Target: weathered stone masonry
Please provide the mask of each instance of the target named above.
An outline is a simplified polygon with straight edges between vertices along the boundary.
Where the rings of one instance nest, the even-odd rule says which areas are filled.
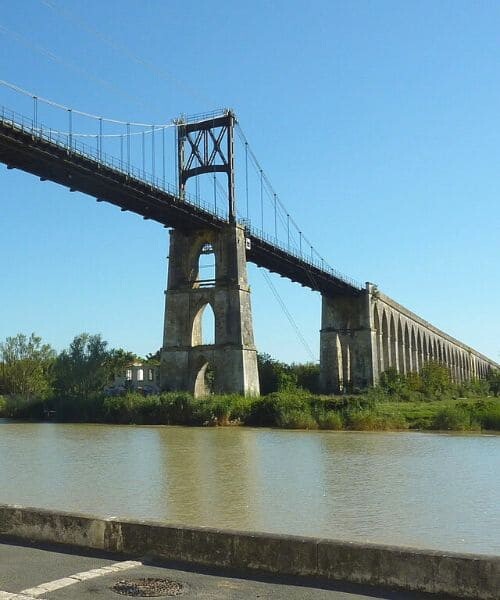
[[[189,391],[200,397],[207,393],[206,378],[207,370],[211,368],[214,374],[213,392],[259,395],[256,348],[254,344],[250,294],[247,277],[244,229],[240,225],[229,224],[220,231],[209,229],[200,229],[185,233],[179,230],[171,230],[168,284],[166,295],[165,322],[161,369],[162,385],[164,389]],[[207,282],[199,272],[199,257],[207,245],[213,250],[215,261],[215,280]],[[212,308],[215,320],[215,343],[203,345],[201,328],[203,312],[209,304]]]
[[[490,370],[500,368],[498,364],[436,328],[382,293],[373,284],[367,283],[364,293],[354,296],[323,297],[320,354],[321,382],[324,392],[340,392],[366,388],[377,383],[381,373],[391,367],[404,374],[419,370],[426,361],[436,361],[448,367],[455,383],[476,378],[485,378]]]

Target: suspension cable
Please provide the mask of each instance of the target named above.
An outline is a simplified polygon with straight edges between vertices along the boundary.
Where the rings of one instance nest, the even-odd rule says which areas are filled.
[[[264,229],[263,206],[263,202],[264,190],[272,204],[274,215],[274,225],[275,237],[277,237],[277,223],[278,219],[287,231],[287,240],[296,242],[290,228],[290,224],[300,234],[299,243],[301,246],[303,240],[310,246],[321,261],[326,265],[326,261],[317,253],[312,244],[301,231],[298,225],[290,214],[274,189],[268,177],[259,162],[239,124],[237,124],[237,132],[240,138],[248,150],[248,155],[250,159],[260,176],[261,186],[261,228]]]
[[[281,296],[276,288],[273,283],[270,277],[266,271],[261,271],[270,289],[280,306],[282,310],[295,332],[299,340],[303,346],[313,362],[317,362],[315,355],[307,342],[294,318],[291,314]]]
[[[4,86],[29,97],[35,98],[39,101],[51,106],[61,109],[65,111],[72,110],[73,114],[78,114],[78,115],[110,123],[140,127],[152,127],[152,123],[146,123],[126,121],[102,117],[102,116],[71,108],[62,104],[56,102],[33,93],[7,81],[0,79],[0,85]],[[176,126],[173,120],[169,122],[161,125],[157,125],[156,128],[164,127],[164,128]]]

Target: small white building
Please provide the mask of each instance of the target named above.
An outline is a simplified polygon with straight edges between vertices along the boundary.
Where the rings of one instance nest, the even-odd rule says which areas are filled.
[[[112,394],[118,394],[129,390],[140,391],[146,393],[158,393],[160,390],[160,379],[159,368],[157,365],[137,362],[130,365],[126,368],[124,372],[116,376],[112,384],[106,388],[106,392]]]

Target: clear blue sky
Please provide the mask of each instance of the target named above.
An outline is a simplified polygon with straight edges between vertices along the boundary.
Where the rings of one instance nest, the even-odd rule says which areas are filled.
[[[500,6],[497,2],[433,1],[287,1],[219,2],[150,0],[146,2],[118,1],[21,0],[3,3],[0,19],[0,78],[68,106],[124,120],[162,123],[180,114],[202,112],[224,106],[233,107],[252,146],[290,212],[320,252],[334,267],[358,280],[376,282],[382,291],[446,332],[499,361],[500,357],[500,62]],[[167,246],[167,232],[160,226],[32,176],[1,167],[1,288],[0,339],[21,331],[35,331],[60,350],[80,331],[101,332],[110,343],[145,355],[161,346]],[[257,348],[289,362],[309,359],[257,268],[249,267]],[[273,281],[318,359],[319,355],[320,296],[273,275]],[[27,105],[5,90],[0,90],[0,103],[22,112]]]

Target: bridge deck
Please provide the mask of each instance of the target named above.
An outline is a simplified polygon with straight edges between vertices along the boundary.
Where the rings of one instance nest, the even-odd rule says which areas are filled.
[[[124,171],[104,163],[75,149],[69,149],[57,141],[49,139],[46,131],[35,131],[9,119],[0,118],[0,161],[6,164],[8,168],[16,168],[67,187],[72,191],[78,191],[115,205],[124,210],[130,211],[168,227],[190,230],[202,227],[219,229],[227,225],[227,220],[205,208],[190,201],[181,199],[174,193],[165,190]],[[320,293],[328,295],[357,295],[361,293],[360,285],[334,272],[323,268],[255,233],[250,227],[246,227],[251,246],[246,255],[249,261]]]

